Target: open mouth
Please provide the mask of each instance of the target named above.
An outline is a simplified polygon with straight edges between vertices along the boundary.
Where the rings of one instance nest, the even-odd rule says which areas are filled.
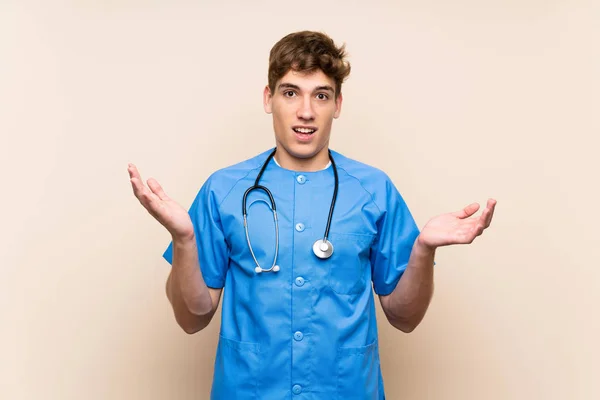
[[[292,128],[296,135],[296,138],[301,141],[309,141],[312,139],[312,135],[317,131],[317,128],[311,127],[297,126]]]
[[[292,129],[297,133],[304,134],[309,134],[309,135],[315,132],[317,130],[314,128],[309,128],[297,127]]]

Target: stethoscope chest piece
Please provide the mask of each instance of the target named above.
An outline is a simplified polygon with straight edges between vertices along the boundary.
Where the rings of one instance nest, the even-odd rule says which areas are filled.
[[[264,186],[259,185],[260,179],[268,163],[274,156],[276,150],[275,148],[263,164],[253,186],[249,187],[243,195],[242,208],[243,221],[247,244],[256,266],[253,270],[258,274],[265,272],[277,272],[281,269],[277,263],[277,259],[279,251],[279,228],[276,207],[274,198],[269,189]],[[249,193],[257,189],[264,191],[269,198],[269,202],[265,201],[273,213],[273,217],[275,226],[275,236],[276,240],[275,249],[275,254],[271,268],[265,269],[261,267],[254,253],[250,240],[248,228],[246,200]],[[324,235],[322,239],[318,239],[313,245],[313,251],[316,256],[321,259],[326,259],[332,256],[334,250],[331,242],[327,239],[332,219],[333,212],[337,197],[337,193],[339,184],[336,164],[330,152],[329,155],[333,169],[334,177],[334,192],[332,198],[326,227]],[[265,200],[256,200],[260,202]]]
[[[316,256],[322,259],[324,259],[329,258],[332,254],[334,249],[332,243],[328,240],[318,239],[313,245],[313,251]]]

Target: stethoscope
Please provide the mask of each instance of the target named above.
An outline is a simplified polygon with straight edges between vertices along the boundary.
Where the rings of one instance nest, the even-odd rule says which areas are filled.
[[[254,185],[248,188],[244,194],[242,203],[243,211],[244,228],[248,246],[252,256],[256,265],[255,273],[268,272],[277,272],[281,268],[277,265],[277,261],[279,246],[279,231],[277,214],[275,201],[271,192],[264,186],[259,185],[260,179],[266,167],[275,154],[276,150],[275,148],[264,163],[255,181]],[[249,193],[256,189],[262,190],[268,195],[270,202],[269,207],[272,212],[275,224],[276,242],[274,259],[272,266],[268,269],[263,269],[260,265],[255,255],[250,241],[248,228],[247,217],[246,200]],[[328,151],[332,165],[335,179],[334,191],[331,203],[326,227],[324,237],[315,241],[313,245],[313,251],[316,256],[321,259],[328,259],[333,253],[334,249],[332,244],[328,239],[329,232],[339,184],[337,170],[335,162],[330,151]]]

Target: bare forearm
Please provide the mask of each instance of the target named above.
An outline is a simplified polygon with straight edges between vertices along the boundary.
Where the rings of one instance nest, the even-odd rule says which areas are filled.
[[[173,258],[171,274],[167,283],[167,293],[173,307],[176,319],[181,327],[188,333],[196,332],[207,326],[212,317],[213,305],[209,291],[203,279],[198,260],[198,252],[195,237],[185,239],[173,239]]]
[[[435,250],[424,246],[418,238],[413,247],[407,268],[395,289],[388,297],[387,304],[385,308],[387,317],[391,324],[397,328],[405,332],[410,332],[421,322],[429,306],[433,293],[434,282],[433,275],[433,266]]]

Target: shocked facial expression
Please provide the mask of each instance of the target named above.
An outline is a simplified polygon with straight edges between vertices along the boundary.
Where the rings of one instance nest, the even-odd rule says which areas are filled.
[[[320,70],[311,73],[299,72],[291,70],[277,82],[274,92],[272,94],[268,86],[264,89],[264,107],[266,112],[273,115],[273,124],[279,153],[283,149],[286,158],[307,162],[312,158],[322,158],[327,159],[327,153],[333,119],[339,117],[341,111],[342,95],[335,96],[335,81]]]

